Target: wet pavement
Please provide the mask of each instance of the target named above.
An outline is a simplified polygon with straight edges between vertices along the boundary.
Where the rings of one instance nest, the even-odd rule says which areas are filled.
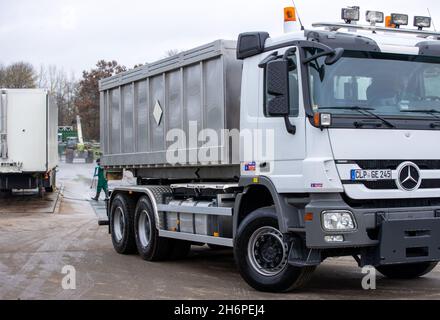
[[[184,260],[155,263],[145,262],[136,255],[126,256],[118,255],[113,249],[106,227],[98,227],[96,217],[88,199],[94,195],[92,184],[93,165],[79,164],[68,165],[62,164],[58,173],[58,183],[62,188],[57,202],[55,194],[43,200],[31,195],[22,195],[14,200],[0,199],[0,299],[440,299],[440,267],[421,279],[406,281],[388,280],[378,274],[376,290],[363,291],[361,284],[364,275],[352,258],[329,259],[318,268],[308,286],[300,291],[287,294],[270,294],[257,292],[246,285],[237,272],[231,250],[213,251],[207,248],[194,247],[190,256]],[[61,285],[64,275],[61,270],[66,266],[73,266],[76,271],[76,290],[64,290]],[[134,182],[128,178],[127,183]]]

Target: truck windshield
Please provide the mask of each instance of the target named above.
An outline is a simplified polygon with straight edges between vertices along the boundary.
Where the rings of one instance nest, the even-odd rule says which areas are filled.
[[[325,65],[324,57],[311,62],[309,66],[312,106],[314,111],[330,112],[335,115],[360,115],[359,109],[366,109],[375,114],[383,117],[414,118],[440,118],[440,58],[423,56],[365,52],[355,51],[346,51],[341,59],[333,65]]]

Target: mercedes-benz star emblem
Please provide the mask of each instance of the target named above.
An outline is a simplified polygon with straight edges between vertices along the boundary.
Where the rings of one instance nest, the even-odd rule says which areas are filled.
[[[397,169],[398,174],[396,181],[397,185],[401,190],[408,191],[413,191],[417,190],[420,186],[422,182],[420,171],[419,167],[415,164],[411,162],[405,162],[400,165]]]

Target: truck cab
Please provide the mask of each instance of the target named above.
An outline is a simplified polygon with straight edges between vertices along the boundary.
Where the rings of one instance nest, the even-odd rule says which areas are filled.
[[[367,12],[367,18],[374,22],[369,25],[354,24],[359,18],[359,8],[343,9],[344,23],[316,23],[310,30],[298,29],[273,39],[267,32],[241,33],[236,46],[235,70],[241,70],[241,97],[239,102],[240,158],[232,170],[194,162],[187,167],[155,163],[143,167],[131,152],[124,157],[117,153],[114,163],[104,156],[108,169],[127,168],[138,177],[138,186],[114,188],[108,207],[110,230],[115,248],[120,253],[135,251],[149,261],[185,255],[192,244],[202,243],[233,247],[240,274],[249,285],[261,291],[283,292],[303,286],[318,265],[328,257],[352,256],[360,266],[373,266],[386,276],[393,278],[415,278],[430,272],[440,260],[440,149],[434,146],[440,136],[440,34],[426,30],[428,17],[415,17],[416,30],[399,27],[408,23],[408,15],[393,15],[388,20],[390,27],[379,27],[375,23],[385,19],[380,12]],[[150,101],[150,124],[159,126],[166,104],[155,98]],[[121,84],[117,78],[104,82],[102,115],[107,116],[106,106],[113,93],[106,91],[112,83]],[[244,131],[251,132],[251,141],[243,139]],[[100,128],[104,134],[109,131],[109,127]]]

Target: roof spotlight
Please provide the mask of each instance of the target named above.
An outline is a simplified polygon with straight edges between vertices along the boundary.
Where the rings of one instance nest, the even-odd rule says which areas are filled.
[[[373,25],[377,23],[383,23],[384,21],[384,14],[383,12],[375,11],[367,11],[366,14],[366,21],[371,23]]]
[[[431,26],[431,19],[430,17],[422,16],[415,16],[414,19],[414,25],[416,28],[417,26],[419,30],[423,30],[423,28],[430,28]]]
[[[408,25],[408,19],[409,21],[408,15],[404,14],[400,14],[392,13],[391,16],[391,23],[394,24],[398,29],[401,25],[402,26]]]
[[[343,19],[348,24],[354,21],[359,21],[360,17],[360,9],[358,6],[354,6],[354,7],[343,8],[341,12],[341,19]]]

